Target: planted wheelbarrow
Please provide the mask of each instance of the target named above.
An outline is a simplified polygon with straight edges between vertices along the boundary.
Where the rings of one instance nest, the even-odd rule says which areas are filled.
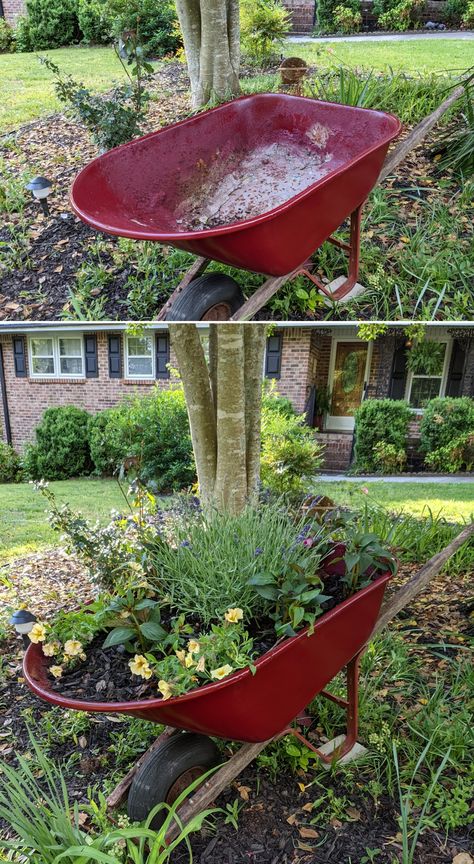
[[[44,700],[63,708],[90,712],[121,713],[170,726],[135,774],[129,794],[129,816],[142,820],[159,801],[173,802],[192,780],[219,761],[219,751],[210,736],[247,742],[242,751],[253,742],[268,742],[290,733],[296,736],[325,761],[343,757],[353,746],[357,736],[358,670],[359,658],[375,626],[386,586],[391,574],[387,572],[379,576],[368,586],[321,616],[309,636],[307,628],[279,644],[255,661],[255,675],[247,668],[238,671],[219,682],[211,683],[181,696],[169,699],[151,699],[128,702],[89,702],[65,697],[52,690],[47,675],[49,660],[44,655],[40,645],[30,644],[24,659],[24,676],[30,689]],[[347,710],[347,731],[343,745],[330,756],[322,753],[291,723],[300,719],[303,711],[318,693],[325,696]],[[325,691],[325,687],[345,666],[347,670],[347,699],[341,699]],[[175,730],[186,730],[189,734],[173,734]],[[230,780],[242,770],[240,765]]]
[[[345,296],[357,281],[360,239],[360,208],[375,184],[390,142],[398,135],[402,124],[391,114],[284,94],[267,93],[239,98],[111,150],[89,163],[75,179],[71,194],[72,208],[82,220],[102,232],[140,240],[152,240],[200,255],[158,317],[169,320],[218,320],[247,317],[249,311],[238,282],[223,274],[202,275],[210,259],[271,277],[252,297],[252,315],[289,279],[302,272],[334,300]],[[310,256],[328,239],[349,252],[349,277],[333,295],[308,269]],[[345,245],[330,235],[351,215],[351,241]]]

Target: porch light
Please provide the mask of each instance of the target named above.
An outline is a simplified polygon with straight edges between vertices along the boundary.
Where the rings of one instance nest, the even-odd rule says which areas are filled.
[[[43,213],[47,217],[49,214],[49,209],[47,201],[47,198],[52,190],[53,185],[51,181],[46,178],[41,176],[34,177],[26,186],[26,189],[31,192],[34,198],[40,201]]]
[[[28,633],[30,632],[34,624],[37,620],[37,617],[26,609],[19,609],[13,613],[8,623],[13,626],[18,635],[21,635],[25,648],[29,645]]]

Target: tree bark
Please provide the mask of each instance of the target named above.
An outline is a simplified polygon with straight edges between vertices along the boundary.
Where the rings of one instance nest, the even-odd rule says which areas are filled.
[[[200,108],[212,99],[223,101],[239,94],[240,39],[239,0],[175,0],[182,31],[190,81],[193,107]]]
[[[205,509],[238,514],[249,504],[256,505],[260,473],[261,392],[266,334],[266,324],[210,324],[209,359],[207,363],[197,328],[194,324],[169,324],[171,342],[177,361],[183,384],[189,419],[201,500]]]

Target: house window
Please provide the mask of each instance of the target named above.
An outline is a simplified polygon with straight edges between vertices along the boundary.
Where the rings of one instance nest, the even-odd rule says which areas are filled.
[[[42,336],[40,337],[30,337],[29,341],[30,363],[31,377],[84,377],[83,336],[66,337]]]
[[[446,342],[432,342],[423,344],[429,344],[432,348],[426,358],[426,362],[420,357],[413,370],[409,372],[407,383],[407,400],[412,408],[422,410],[429,400],[443,395],[445,387],[448,347]]]
[[[126,346],[126,376],[129,378],[154,378],[153,338],[150,336],[128,336]]]

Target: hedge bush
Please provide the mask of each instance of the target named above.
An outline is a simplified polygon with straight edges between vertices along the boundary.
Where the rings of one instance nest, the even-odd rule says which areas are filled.
[[[128,400],[117,407],[101,412],[89,421],[89,438],[92,458],[96,472],[103,474],[114,474],[127,459],[135,459],[139,477],[157,492],[181,489],[192,484],[196,480],[186,406],[183,392],[179,390],[168,390],[162,391],[157,389],[153,394]]]
[[[79,27],[77,9],[77,0],[27,0],[28,26],[30,50],[39,50],[50,49],[65,46],[80,41],[81,36]]]
[[[319,32],[333,33],[341,29],[341,25],[337,23],[335,16],[337,7],[344,7],[346,19],[351,12],[354,15],[356,20],[359,20],[358,16],[361,15],[361,4],[360,0],[346,0],[342,4],[340,0],[318,0],[317,9],[317,28]]]
[[[40,425],[35,429],[36,442],[25,449],[24,468],[28,478],[34,479],[59,480],[89,474],[92,469],[88,436],[88,425],[89,415],[87,411],[73,406],[50,407],[44,412]]]
[[[388,399],[366,399],[355,412],[355,469],[363,471],[372,471],[377,470],[378,466],[375,456],[374,449],[380,442],[393,446],[397,452],[406,450],[408,428],[411,412],[407,402]]]
[[[472,433],[465,433],[455,439],[449,444],[427,454],[425,458],[425,463],[431,470],[449,473],[455,473],[462,470],[470,472],[473,468],[474,464],[474,432]]]
[[[30,52],[32,48],[30,33],[30,26],[28,16],[21,16],[17,19],[16,26],[14,33],[15,47],[16,52]]]
[[[249,60],[263,66],[268,65],[275,57],[275,50],[281,46],[287,33],[291,28],[291,19],[287,10],[279,0],[242,0],[240,7],[240,16],[241,36],[243,52]]]
[[[114,23],[114,33],[119,36],[124,30],[137,30],[137,22],[140,42],[146,54],[151,57],[161,57],[168,53],[174,53],[181,45],[179,26],[174,4],[171,0],[116,0],[108,0],[108,8]]]
[[[11,51],[13,46],[13,30],[4,18],[0,18],[0,53],[7,53]]]
[[[105,0],[78,0],[78,23],[84,41],[91,44],[106,44],[111,42],[113,34],[113,23],[108,4]]]
[[[21,463],[20,457],[13,448],[13,447],[3,442],[0,442],[0,483],[6,483],[19,482],[22,476]]]
[[[474,433],[474,401],[468,397],[453,398],[447,397],[439,397],[429,401],[424,411],[420,426],[420,450],[426,455],[450,445],[461,436]]]
[[[443,18],[445,23],[451,26],[458,27],[462,22],[464,14],[465,15],[468,5],[468,0],[446,0],[443,10]]]

